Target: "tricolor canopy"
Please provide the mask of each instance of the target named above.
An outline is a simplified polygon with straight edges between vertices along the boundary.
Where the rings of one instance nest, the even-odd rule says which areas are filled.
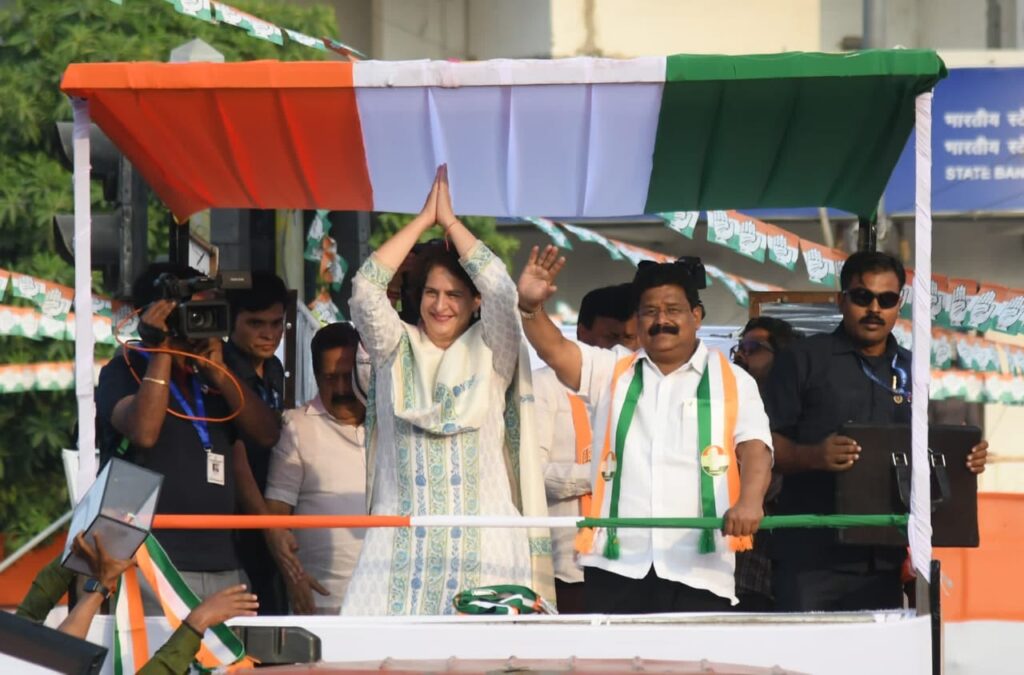
[[[88,99],[92,118],[143,174],[150,185],[180,220],[206,208],[294,208],[418,212],[438,164],[448,163],[456,208],[459,213],[503,216],[606,217],[670,211],[768,207],[827,206],[871,216],[914,123],[914,97],[932,88],[947,71],[932,51],[896,50],[841,54],[794,53],[752,56],[678,56],[632,59],[499,60],[482,62],[254,62],[221,64],[103,63],[69,65],[61,87],[67,94]]]

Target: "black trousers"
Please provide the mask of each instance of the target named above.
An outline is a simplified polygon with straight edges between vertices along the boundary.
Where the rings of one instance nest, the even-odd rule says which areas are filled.
[[[569,583],[556,578],[555,581],[556,601],[559,614],[580,614],[586,612],[585,595],[585,590],[586,586],[585,582]]]
[[[885,609],[897,609],[903,607],[903,598],[900,569],[877,568],[866,563],[862,565],[842,565],[811,567],[796,561],[773,561],[773,587],[776,611],[787,612],[876,610]]]
[[[586,608],[589,613],[618,614],[631,614],[681,612],[731,612],[733,608],[729,600],[706,590],[693,588],[677,582],[657,578],[653,566],[643,579],[633,579],[592,567],[584,568],[586,590]]]

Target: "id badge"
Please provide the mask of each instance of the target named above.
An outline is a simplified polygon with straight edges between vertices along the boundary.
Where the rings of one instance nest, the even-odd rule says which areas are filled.
[[[207,482],[213,484],[223,486],[225,483],[225,455],[209,451],[206,453],[207,459]]]

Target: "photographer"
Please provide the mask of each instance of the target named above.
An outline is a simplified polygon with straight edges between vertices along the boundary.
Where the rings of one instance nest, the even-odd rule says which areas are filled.
[[[189,267],[163,263],[151,265],[133,284],[133,305],[142,313],[139,332],[147,349],[167,350],[146,352],[128,348],[119,351],[101,371],[96,399],[101,461],[117,456],[163,474],[164,478],[156,513],[229,515],[235,513],[236,496],[231,444],[241,436],[267,446],[275,444],[280,431],[275,416],[257,394],[228,374],[223,361],[223,342],[219,337],[187,338],[183,326],[185,318],[178,310],[179,300],[165,299],[167,274],[185,281],[201,276]],[[160,530],[155,534],[192,590],[202,598],[245,581],[230,530]],[[147,613],[159,613],[159,607],[153,602],[146,602]],[[238,412],[229,422],[213,422]]]

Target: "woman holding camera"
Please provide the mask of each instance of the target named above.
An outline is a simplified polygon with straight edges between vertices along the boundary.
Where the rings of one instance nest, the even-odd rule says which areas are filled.
[[[519,379],[521,338],[516,289],[502,262],[457,219],[451,208],[446,166],[441,166],[422,211],[369,258],[353,280],[352,317],[373,364],[374,375],[367,405],[367,488],[370,513],[388,515],[546,515],[543,482],[529,420],[528,377]],[[553,598],[548,530],[459,528],[371,528],[341,609],[343,614],[452,614],[455,593],[484,584],[520,584]],[[411,277],[420,315],[417,326],[403,322],[387,298],[387,285],[419,238],[437,223],[445,229],[446,240],[420,249]]]

